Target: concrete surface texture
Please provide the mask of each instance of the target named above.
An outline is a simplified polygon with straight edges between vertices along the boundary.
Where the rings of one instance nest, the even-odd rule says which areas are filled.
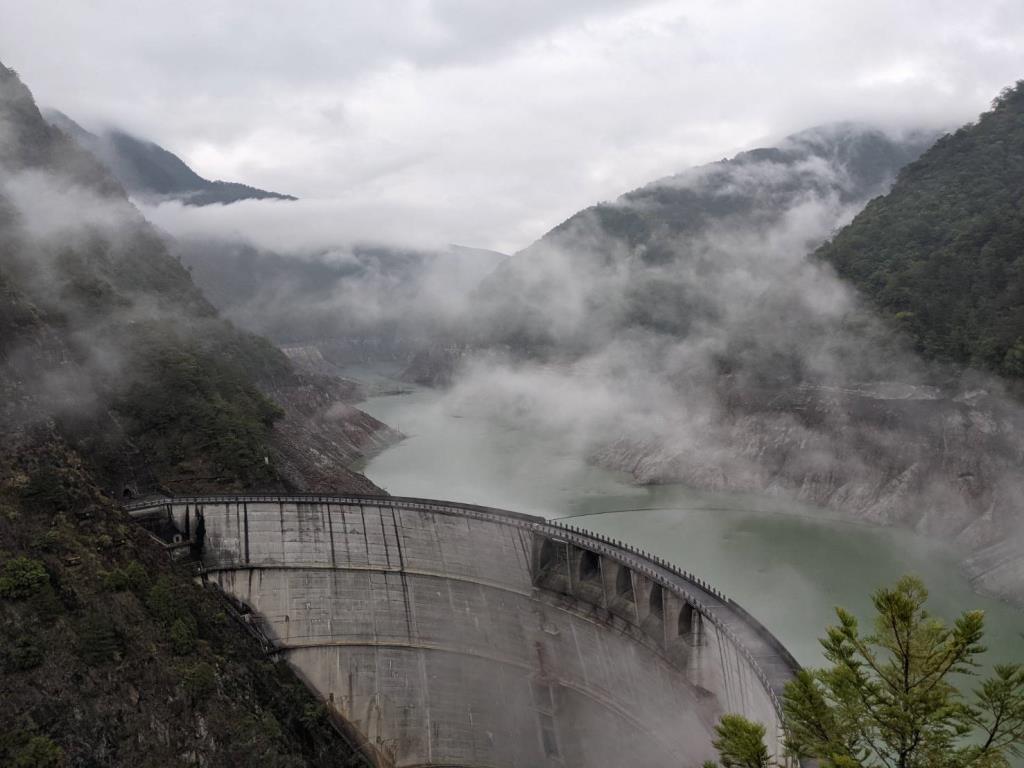
[[[696,766],[712,756],[712,727],[723,712],[737,712],[766,724],[773,752],[778,750],[778,694],[797,666],[784,648],[745,611],[701,580],[625,545],[537,518],[478,506],[393,497],[241,496],[190,498],[137,503],[128,508],[142,523],[168,531],[169,523],[187,539],[203,530],[200,573],[248,608],[273,645],[338,714],[366,738],[384,766],[490,766],[507,768],[626,766]]]

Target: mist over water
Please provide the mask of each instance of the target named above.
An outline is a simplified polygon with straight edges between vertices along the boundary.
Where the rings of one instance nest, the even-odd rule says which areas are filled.
[[[974,601],[954,554],[887,528],[866,532],[862,550],[849,550],[851,527],[812,507],[801,527],[779,531],[779,515],[754,518],[764,530],[752,537],[748,514],[793,512],[780,496],[715,496],[672,484],[647,489],[631,483],[683,483],[706,489],[786,493],[857,517],[957,539],[961,555],[1018,536],[1020,429],[1024,412],[987,377],[960,378],[911,354],[906,339],[882,322],[826,264],[807,255],[847,222],[935,137],[926,132],[895,135],[865,125],[846,123],[806,130],[770,147],[668,177],[581,213],[491,270],[497,254],[466,249],[433,253],[439,242],[410,227],[401,249],[356,247],[345,217],[324,218],[322,227],[307,227],[305,207],[268,203],[197,210],[171,205],[148,212],[175,235],[203,246],[181,255],[228,315],[244,326],[290,344],[329,348],[388,337],[403,379],[450,386],[442,395],[424,392],[367,403],[366,411],[411,437],[367,465],[369,478],[393,493],[473,502],[551,516],[660,507],[666,511],[581,518],[651,548],[731,590],[805,660],[817,660],[816,637],[831,618],[833,605],[864,606],[871,589],[909,570],[934,575],[933,590],[949,597],[949,614]],[[1012,592],[1000,571],[987,584]],[[346,375],[347,356],[325,353]],[[249,242],[230,242],[236,229]],[[219,255],[208,247],[224,237]]]
[[[931,610],[949,619],[964,610],[978,608],[986,611],[986,664],[1018,658],[1024,645],[1024,612],[974,592],[960,571],[956,555],[941,543],[902,530],[852,523],[777,495],[703,493],[680,485],[632,486],[625,476],[588,465],[571,446],[569,438],[535,430],[529,425],[497,424],[475,412],[461,412],[443,393],[419,388],[407,394],[373,397],[360,407],[409,435],[408,439],[370,460],[363,469],[370,479],[393,494],[447,499],[497,506],[552,518],[571,518],[571,523],[627,542],[665,558],[713,583],[755,615],[806,665],[823,663],[817,639],[834,619],[834,606],[844,606],[862,618],[870,615],[870,592],[908,572],[922,576],[931,590]]]

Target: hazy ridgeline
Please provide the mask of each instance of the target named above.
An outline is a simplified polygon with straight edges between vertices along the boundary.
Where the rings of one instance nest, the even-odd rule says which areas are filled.
[[[42,113],[48,121],[101,161],[127,192],[136,198],[153,202],[164,200],[176,200],[188,205],[226,204],[251,199],[270,199],[295,200],[292,196],[271,192],[234,182],[212,181],[202,177],[186,165],[179,157],[155,144],[115,129],[108,129],[95,133],[86,130],[66,115],[56,110],[46,110]]]
[[[13,445],[37,426],[53,420],[63,436],[81,449],[104,486],[116,493],[175,487],[301,486],[309,481],[297,467],[305,463],[288,436],[288,428],[308,416],[323,415],[331,402],[352,398],[346,387],[297,374],[285,356],[270,343],[223,320],[194,284],[186,268],[169,253],[164,238],[146,221],[100,162],[42,119],[28,90],[11,71],[3,69],[0,96],[0,231],[5,299],[2,380],[7,396],[4,409]],[[357,442],[324,417],[321,436],[333,434],[332,459],[344,478],[346,464],[359,456]],[[367,418],[368,435],[384,427]],[[373,487],[353,474],[349,480],[367,489]],[[306,395],[319,388],[320,401]]]
[[[775,150],[759,150],[667,179],[577,215],[507,262],[480,287],[468,349],[487,348],[489,357],[465,353],[450,396],[501,418],[511,415],[568,436],[593,460],[648,482],[682,481],[700,488],[775,492],[835,508],[875,522],[894,523],[959,542],[968,550],[997,546],[971,563],[984,586],[1016,600],[1024,596],[1024,575],[1013,563],[1020,550],[1024,411],[995,378],[962,365],[924,361],[914,353],[915,339],[883,320],[825,261],[808,255],[854,217],[868,200],[886,191],[902,165],[917,158],[933,137],[916,135],[891,138],[880,132],[847,124],[792,136]]]
[[[200,208],[143,195],[145,213],[176,238],[168,243],[221,312],[242,326],[289,345],[315,347],[315,357],[339,366],[385,360],[415,382],[445,386],[459,409],[557,434],[569,450],[646,482],[684,482],[699,488],[772,492],[959,541],[967,551],[983,552],[971,565],[984,586],[1000,594],[1019,596],[1023,576],[1007,561],[1018,543],[1022,410],[999,381],[966,365],[964,355],[917,356],[936,347],[921,330],[923,313],[890,321],[886,297],[911,295],[929,301],[913,268],[893,277],[898,292],[875,292],[878,272],[840,279],[829,265],[835,247],[810,255],[839,231],[843,274],[850,274],[849,243],[873,242],[862,233],[890,201],[882,196],[852,227],[842,230],[936,140],[934,132],[887,131],[854,122],[806,130],[769,147],[679,173],[578,213],[515,256],[444,245],[415,222],[362,221],[324,201],[246,201]],[[948,138],[910,168],[898,191],[950,166]],[[135,175],[157,178],[166,157],[153,146]],[[1006,130],[1002,117],[958,133],[956,142],[969,144],[972,130]],[[1017,109],[1014,99],[1006,99],[999,114]],[[854,285],[862,287],[881,310],[869,305]],[[993,345],[996,358],[1012,339]],[[902,237],[918,236],[911,222]],[[913,222],[913,211],[896,219]]]
[[[976,603],[987,608],[993,656],[1018,652],[1024,569],[1024,81],[1004,90],[978,120],[942,136],[993,83],[1014,78],[1024,14],[1009,0],[963,12],[838,6],[827,11],[574,1],[495,10],[426,1],[388,9],[144,10],[111,25],[103,10],[8,13],[6,45],[57,110],[41,110],[18,74],[0,63],[0,692],[0,764],[362,766],[368,745],[415,763],[479,762],[520,719],[528,765],[569,746],[578,764],[608,762],[609,749],[654,765],[665,759],[555,696],[577,687],[562,660],[637,734],[671,733],[691,762],[710,752],[706,731],[721,714],[695,660],[735,666],[699,629],[701,606],[631,555],[642,545],[734,595],[805,661],[827,604],[901,571],[920,570],[937,587],[936,616]],[[487,512],[297,498],[291,515],[275,494],[380,494],[433,496],[586,520],[596,552],[568,531],[531,522],[499,536],[478,526]],[[659,696],[659,663],[628,649],[642,635],[676,651],[686,697]],[[251,493],[207,518],[179,497],[184,527],[170,531],[171,496]],[[147,496],[175,555],[131,521],[123,503]],[[775,138],[733,157],[675,172],[717,147],[745,145],[769,129]],[[724,702],[756,692],[760,681],[724,673]],[[545,229],[574,209],[648,179],[657,179]],[[464,758],[443,754],[453,734],[480,748]],[[219,576],[192,566],[215,564],[233,540],[238,547]],[[626,538],[632,567],[605,546]],[[395,732],[427,748],[400,753]],[[294,657],[267,650],[286,637]],[[502,557],[514,576],[498,590]],[[338,716],[370,740],[349,739]],[[465,659],[451,650],[476,637]],[[607,618],[615,643],[596,632]]]
[[[146,210],[181,240],[181,257],[230,318],[288,343],[314,343],[337,363],[382,359],[406,364],[410,380],[447,386],[457,407],[551,431],[589,460],[632,473],[641,482],[683,481],[701,488],[778,492],[871,519],[957,539],[971,552],[1017,532],[1021,409],[996,380],[969,368],[918,359],[913,340],[885,321],[813,251],[849,222],[936,139],[933,133],[892,133],[860,124],[839,124],[805,131],[770,147],[671,176],[575,215],[526,249],[497,263],[495,253],[417,244],[411,231],[399,247],[362,244],[357,223],[324,217],[317,203],[249,203],[197,210],[166,203]],[[986,586],[1004,595],[1020,594],[1019,575],[1006,571],[1003,557],[977,568]]]

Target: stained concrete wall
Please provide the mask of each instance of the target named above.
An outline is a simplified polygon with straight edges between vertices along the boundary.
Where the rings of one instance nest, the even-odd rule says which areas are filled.
[[[187,537],[195,533],[198,513],[204,520],[203,576],[252,609],[280,652],[328,702],[375,746],[386,762],[399,766],[689,766],[714,756],[710,743],[713,725],[723,712],[738,712],[765,723],[777,749],[777,695],[794,668],[794,661],[760,625],[708,585],[622,544],[550,524],[541,519],[478,507],[407,498],[249,497],[191,499],[133,506],[132,513],[153,527],[170,522]]]

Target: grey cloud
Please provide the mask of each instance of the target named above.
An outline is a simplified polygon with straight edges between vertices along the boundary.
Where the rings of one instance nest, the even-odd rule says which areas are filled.
[[[103,3],[86,5],[0,1],[0,44],[11,64],[23,71],[43,100],[80,120],[107,120],[166,145],[208,177],[229,178],[310,198],[353,200],[379,228],[376,240],[392,234],[403,217],[431,221],[447,241],[514,251],[580,207],[679,168],[703,162],[812,124],[850,118],[900,126],[948,127],[972,118],[1024,70],[1024,27],[1018,2],[990,0],[970,5],[931,0],[816,3],[759,0],[731,3],[639,2],[506,3],[444,2],[211,4]]]
[[[826,266],[806,257],[809,250],[852,216],[879,188],[866,188],[840,163],[810,158],[780,165],[765,151],[756,162],[734,162],[667,180],[670,188],[700,190],[692,205],[706,220],[681,224],[684,234],[648,230],[639,246],[631,241],[630,219],[617,219],[606,209],[594,209],[513,259],[486,285],[472,320],[478,329],[490,306],[496,314],[489,328],[511,351],[466,355],[446,397],[446,408],[504,425],[526,427],[568,450],[647,482],[682,482],[701,488],[777,493],[845,510],[879,523],[898,523],[977,547],[1013,533],[1020,494],[1017,469],[1024,411],[990,378],[974,372],[959,380],[949,371],[920,362]],[[622,214],[634,206],[656,221],[657,187],[625,198],[613,209]],[[968,475],[992,490],[992,507],[963,485]],[[736,195],[754,201],[750,208],[717,207],[717,198]],[[678,205],[663,213],[683,215]]]

